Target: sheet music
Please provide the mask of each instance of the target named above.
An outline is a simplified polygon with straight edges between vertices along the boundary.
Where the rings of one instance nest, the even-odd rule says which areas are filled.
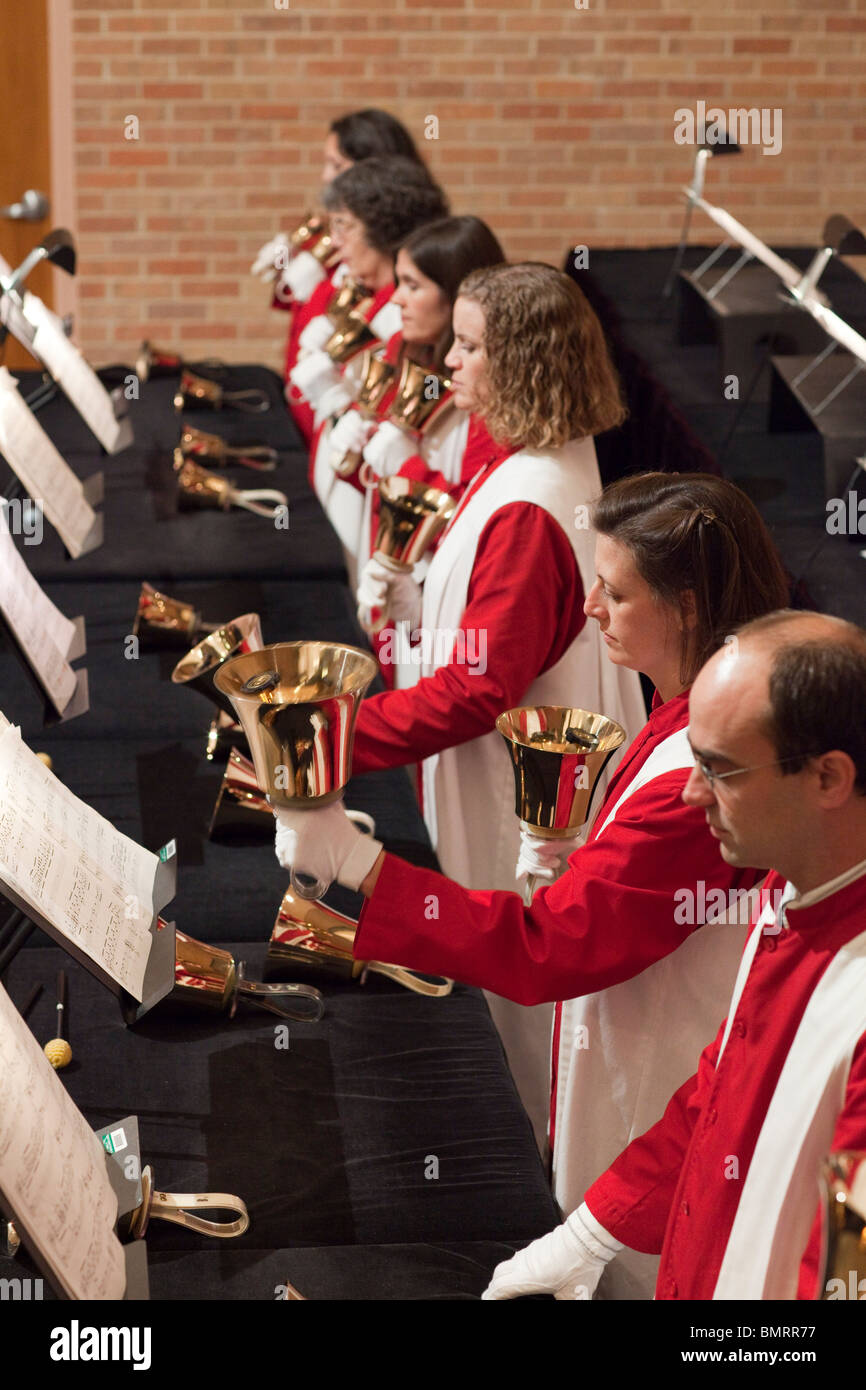
[[[22,741],[19,728],[10,725],[0,732],[0,877],[140,1002],[152,938],[149,929],[154,914],[153,895],[158,858],[115,829],[107,820],[68,790]]]
[[[116,418],[111,397],[90,366],[78,350],[65,335],[57,317],[32,293],[26,292],[24,296],[24,313],[27,320],[36,327],[33,350],[59,384],[109,454],[115,452],[119,445],[123,422]]]
[[[5,506],[0,506],[0,607],[31,665],[59,714],[63,713],[76,689],[76,675],[65,658],[77,630],[47,596],[29,571],[9,532]]]
[[[82,552],[84,543],[96,520],[95,514],[84,496],[81,484],[46,434],[20,395],[15,379],[6,367],[0,367],[0,450],[32,498],[38,501],[45,515],[58,532],[71,555],[76,559]]]
[[[107,1174],[103,1147],[78,1110],[36,1040],[0,984],[0,1188],[11,1219],[18,1219],[26,1236],[52,1270],[67,1296],[79,1299],[122,1299],[126,1284],[124,1252],[114,1230],[117,1217],[117,1200]]]

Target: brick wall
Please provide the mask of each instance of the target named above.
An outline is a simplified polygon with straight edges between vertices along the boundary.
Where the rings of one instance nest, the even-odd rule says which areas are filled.
[[[75,227],[80,245],[78,339],[93,361],[128,360],[140,338],[238,360],[278,362],[286,320],[267,309],[267,292],[246,273],[258,246],[279,228],[291,228],[315,198],[325,126],[339,113],[363,105],[384,105],[406,122],[460,212],[475,212],[490,221],[512,258],[534,257],[560,264],[568,244],[643,246],[674,242],[682,215],[677,191],[689,176],[694,149],[674,142],[674,112],[703,100],[708,106],[782,108],[782,150],[773,157],[752,146],[741,158],[711,165],[706,192],[769,242],[810,243],[828,213],[841,210],[866,225],[866,13],[859,0],[630,0],[508,0],[234,0],[71,0]],[[693,239],[714,242],[713,226],[698,214]],[[438,118],[438,140],[424,140],[426,116]],[[138,118],[138,139],[124,138],[130,115]]]

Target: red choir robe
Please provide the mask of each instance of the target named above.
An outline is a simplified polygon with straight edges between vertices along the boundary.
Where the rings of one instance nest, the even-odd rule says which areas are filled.
[[[866,1150],[866,861],[835,891],[832,884],[777,907],[793,891],[778,874],[771,875],[762,894],[767,900],[748,941],[727,1018],[714,1042],[701,1055],[697,1072],[674,1095],[660,1121],[633,1142],[585,1193],[591,1212],[609,1232],[635,1250],[662,1252],[655,1297],[667,1300],[815,1298],[820,1226],[816,1214],[819,1163],[823,1154],[844,1149]],[[362,950],[375,949],[368,937]]]

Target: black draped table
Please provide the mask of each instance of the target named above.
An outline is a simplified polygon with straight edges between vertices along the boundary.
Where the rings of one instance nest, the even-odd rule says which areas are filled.
[[[495,1264],[558,1220],[534,1141],[482,994],[458,985],[447,999],[425,999],[377,976],[354,984],[322,984],[327,1011],[319,1024],[289,1022],[288,1047],[275,1017],[243,1005],[234,1020],[161,1005],[134,1028],[125,1028],[113,997],[37,931],[3,980],[19,1007],[36,981],[46,987],[28,1022],[42,1043],[53,1034],[53,981],[61,964],[69,969],[72,1063],[60,1076],[94,1129],[131,1114],[138,1114],[143,1154],[162,1190],[234,1191],[248,1204],[252,1224],[244,1237],[221,1243],[157,1221],[147,1233],[152,1298],[274,1300],[288,1282],[313,1299],[453,1299],[478,1297]],[[229,387],[262,387],[273,400],[267,415],[188,412],[189,423],[237,442],[264,441],[280,451],[277,470],[264,474],[230,468],[237,487],[276,487],[289,496],[289,529],[244,512],[177,511],[171,467],[179,419],[171,407],[175,381],[148,382],[129,406],[137,442],[116,458],[106,457],[62,396],[41,410],[38,417],[80,478],[102,469],[105,480],[105,545],[72,563],[47,521],[42,545],[20,547],[33,573],[67,616],[86,618],[90,711],[63,724],[44,725],[44,706],[7,641],[0,652],[0,707],[32,748],[47,751],[62,782],[151,851],[174,837],[178,848],[178,892],[163,914],[189,935],[228,947],[260,979],[266,945],[286,883],[267,832],[213,841],[206,834],[222,771],[203,757],[213,707],[203,694],[171,685],[171,668],[182,653],[129,644],[141,580],[195,604],[207,622],[224,622],[246,612],[259,612],[266,642],[310,638],[366,645],[348,590],[340,547],[306,481],[306,460],[272,372],[252,367],[231,369]],[[420,864],[436,864],[405,769],[352,779],[346,804],[370,812],[386,848]],[[361,900],[338,888],[327,899],[356,916]],[[11,1262],[0,1259],[0,1278],[15,1273]]]

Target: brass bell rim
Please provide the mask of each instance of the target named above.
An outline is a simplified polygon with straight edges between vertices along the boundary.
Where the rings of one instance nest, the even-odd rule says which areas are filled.
[[[514,707],[501,713],[495,721],[495,728],[508,743],[537,752],[549,752],[555,756],[606,753],[616,751],[627,739],[626,731],[620,724],[599,712],[577,707],[546,705],[529,705]],[[554,719],[568,715],[568,729],[574,728],[575,732],[592,732],[584,725],[582,729],[579,716],[584,716],[586,720],[602,721],[605,727],[601,733],[592,735],[599,740],[592,748],[582,749],[578,746],[568,744],[563,736],[556,739],[558,747],[548,747],[514,727],[514,721],[521,715],[532,714]],[[538,731],[551,734],[551,740],[556,736],[553,730]]]
[[[573,825],[553,828],[543,826],[521,819],[519,823],[521,829],[540,839],[553,841],[573,839],[583,826],[586,821],[581,821]]]
[[[237,654],[235,649],[251,636],[260,632],[260,618],[258,614],[248,613],[240,616],[209,634],[187,652],[176,664],[171,675],[172,684],[183,685],[216,669]],[[220,640],[224,644],[233,634],[237,635],[230,648],[219,655]]]
[[[238,695],[239,691],[231,688],[234,676],[232,669],[239,662],[253,660],[263,670],[267,670],[267,659],[285,652],[318,649],[319,658],[327,652],[354,657],[358,659],[355,669],[349,673],[345,684],[341,684],[339,695],[353,694],[368,686],[377,673],[377,664],[371,653],[351,644],[329,643],[314,639],[300,639],[294,641],[264,645],[255,651],[234,656],[221,665],[214,675],[214,683],[221,692],[227,696]],[[275,699],[269,703],[290,705],[306,702],[299,700]],[[311,680],[309,675],[304,682]],[[248,695],[241,698],[252,698]]]

